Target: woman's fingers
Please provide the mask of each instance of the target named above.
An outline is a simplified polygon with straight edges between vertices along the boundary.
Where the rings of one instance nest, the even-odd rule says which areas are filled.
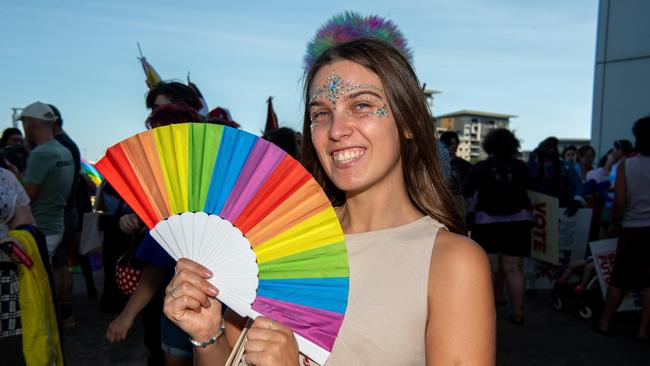
[[[245,354],[245,360],[246,364],[264,366],[269,365],[273,365],[274,359],[272,355],[268,352],[262,351],[247,351]]]
[[[274,343],[271,341],[253,340],[249,338],[248,339],[245,345],[245,349],[246,353],[255,352],[262,352],[270,350],[270,348],[274,346]]]
[[[196,284],[191,282],[183,281],[178,281],[181,283],[169,285],[166,300],[172,300],[170,301],[181,299],[187,297],[194,299],[204,307],[210,307],[209,298],[215,296],[210,293],[206,293],[205,288],[199,287],[205,284]]]
[[[183,284],[187,283],[192,285],[204,292],[207,295],[213,297],[218,294],[218,290],[208,282],[201,273],[194,270],[196,268],[191,268],[177,265],[177,272],[166,289],[166,294],[170,295],[175,288],[174,295],[181,289],[189,289],[184,285],[180,287]]]
[[[174,299],[170,297],[165,301],[169,303],[169,309],[171,313],[171,317],[176,320],[180,320],[186,313],[189,310],[196,312],[200,311],[202,307],[209,307],[209,300],[207,305],[203,304],[198,300],[190,296],[183,295]]]
[[[258,330],[261,331],[276,331],[288,335],[292,335],[292,331],[280,323],[267,317],[259,316],[261,317],[256,318],[249,332],[249,339],[251,330],[256,334]],[[260,332],[260,335],[263,336],[266,332]]]
[[[186,258],[182,258],[177,261],[176,268],[175,268],[177,273],[183,271],[187,271],[192,272],[197,274],[201,277],[206,279],[212,277],[212,272],[208,269],[200,264],[196,262]]]
[[[120,217],[119,222],[119,226],[121,230],[128,234],[132,234],[138,231],[141,226],[141,224],[136,214],[127,214]]]

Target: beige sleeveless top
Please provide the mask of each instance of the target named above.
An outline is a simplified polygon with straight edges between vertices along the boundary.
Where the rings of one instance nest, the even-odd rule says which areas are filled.
[[[350,288],[348,305],[342,326],[331,353],[326,366],[374,365],[425,365],[425,333],[428,310],[428,280],[431,255],[438,230],[445,227],[427,215],[416,221],[402,226],[358,234],[345,234],[350,270]],[[305,361],[301,355],[301,364],[316,365],[310,360]]]
[[[395,366],[424,365],[426,361],[425,348],[425,334],[428,311],[428,280],[431,255],[438,230],[445,227],[428,215],[409,224],[388,229],[356,234],[345,234],[350,270],[350,289],[347,308],[343,323],[326,366],[383,365]],[[319,365],[300,354],[300,365]]]

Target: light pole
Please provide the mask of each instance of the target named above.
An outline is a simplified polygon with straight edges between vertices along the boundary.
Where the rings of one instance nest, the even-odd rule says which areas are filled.
[[[11,108],[12,110],[12,126],[15,128],[19,127],[18,126],[18,117],[23,109],[24,108]]]

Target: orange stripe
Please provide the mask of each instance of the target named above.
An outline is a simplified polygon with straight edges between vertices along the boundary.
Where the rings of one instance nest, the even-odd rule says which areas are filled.
[[[312,178],[304,184],[274,210],[247,232],[246,236],[253,247],[263,243],[275,236],[307,219],[313,215],[325,209],[330,206],[330,202],[324,194],[316,181]]]

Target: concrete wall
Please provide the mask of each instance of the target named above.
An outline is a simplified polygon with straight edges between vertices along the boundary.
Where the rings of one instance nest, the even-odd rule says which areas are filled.
[[[601,0],[599,11],[594,89],[591,141],[598,153],[602,154],[612,146],[613,141],[624,138],[634,141],[631,131],[632,124],[639,118],[650,114],[650,0]]]

